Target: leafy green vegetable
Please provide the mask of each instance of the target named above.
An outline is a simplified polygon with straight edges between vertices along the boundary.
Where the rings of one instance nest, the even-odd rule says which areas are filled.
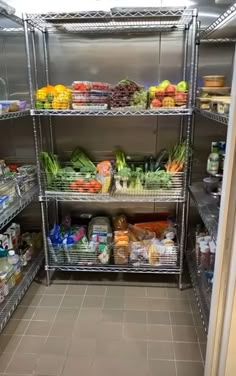
[[[116,168],[118,172],[123,169],[127,167],[126,158],[124,152],[120,150],[116,150],[115,152],[116,160]]]
[[[85,169],[87,170],[83,172],[94,172],[96,168],[96,167],[92,161],[91,161],[87,155],[81,148],[77,147],[76,147],[72,153],[70,160],[72,164],[75,169]]]
[[[147,172],[145,175],[145,187],[148,189],[162,189],[160,188],[166,189],[171,188],[171,174],[165,171],[161,170],[159,171],[151,172]]]
[[[52,153],[42,152],[40,156],[42,165],[46,174],[46,177],[49,185],[54,176],[55,177],[60,169],[60,166],[58,161],[58,157]]]

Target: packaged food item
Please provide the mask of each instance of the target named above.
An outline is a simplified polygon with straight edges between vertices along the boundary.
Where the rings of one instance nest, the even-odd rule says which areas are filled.
[[[136,242],[130,242],[130,261],[134,266],[138,266],[147,264],[149,260],[149,252],[148,250],[150,245],[150,241],[148,240],[142,240],[144,241]]]
[[[129,246],[129,235],[128,231],[115,231],[114,234],[114,261],[116,265],[121,265],[128,264],[129,260],[130,249]]]
[[[126,231],[128,227],[128,224],[126,216],[122,214],[123,215],[120,215],[116,216],[113,220],[114,229],[117,231],[121,230],[122,231]]]
[[[224,87],[225,85],[225,76],[223,75],[206,75],[208,76],[203,76],[204,84],[205,87]]]
[[[196,103],[198,108],[204,110],[210,110],[211,102],[211,98],[202,98],[198,97],[197,99],[196,97]]]
[[[216,245],[214,241],[212,239],[209,243],[210,253],[209,268],[212,271],[214,271],[215,261]]]
[[[214,175],[218,174],[219,170],[219,164],[220,160],[219,153],[219,149],[218,142],[212,142],[211,147],[211,152],[208,158],[207,165],[207,172],[212,175]]]
[[[199,268],[202,270],[207,270],[209,269],[210,261],[210,250],[208,242],[204,241],[200,241],[200,263]]]
[[[109,218],[105,217],[95,217],[90,221],[88,230],[88,234],[90,243],[89,244],[91,248],[96,250],[98,263],[104,264],[108,264],[110,259],[111,248],[112,238],[112,230]]]
[[[163,234],[165,229],[166,229],[168,225],[168,221],[154,221],[152,222],[135,223],[136,228],[137,227],[142,228],[151,232],[155,233],[158,238],[162,237]]]

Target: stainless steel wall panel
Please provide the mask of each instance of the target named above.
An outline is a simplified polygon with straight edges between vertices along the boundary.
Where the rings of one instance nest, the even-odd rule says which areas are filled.
[[[84,38],[80,37],[76,34],[69,34],[61,36],[53,34],[49,36],[49,54],[51,83],[63,82],[69,85],[75,80],[96,80],[115,83],[126,77],[135,80],[139,83],[145,85],[150,85],[157,80],[158,65],[159,59],[159,36],[145,37],[138,37],[126,38],[117,36],[113,38]]]

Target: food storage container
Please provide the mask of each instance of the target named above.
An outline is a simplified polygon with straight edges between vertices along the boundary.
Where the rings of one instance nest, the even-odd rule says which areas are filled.
[[[10,108],[9,101],[0,101],[1,109],[1,114],[3,114],[9,112],[9,106]]]
[[[229,96],[231,91],[231,88],[229,87],[200,87],[199,90],[199,97],[202,97],[209,98],[213,96]]]
[[[219,99],[215,98],[211,101],[211,105],[212,111],[214,111],[218,113],[223,115],[227,115],[229,114],[230,102],[230,97],[220,97]]]
[[[207,177],[203,179],[204,187],[204,188],[207,193],[210,193],[216,191],[218,188],[219,181],[218,178],[212,177]]]
[[[26,101],[19,101],[19,110],[22,111],[26,109],[27,103]]]
[[[209,110],[210,108],[211,98],[203,98],[199,97],[197,98],[197,102],[196,104],[199,109],[205,110]]]
[[[209,75],[207,76],[203,76],[204,84],[205,87],[224,87],[225,83],[225,76],[223,75]]]

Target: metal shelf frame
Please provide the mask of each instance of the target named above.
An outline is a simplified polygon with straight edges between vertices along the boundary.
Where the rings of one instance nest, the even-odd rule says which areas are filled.
[[[44,257],[43,252],[39,252],[41,253],[33,259],[23,270],[23,276],[21,281],[13,288],[0,306],[0,334],[4,328],[24,296],[30,285],[36,276],[43,262]]]
[[[80,110],[82,111],[76,110],[39,110],[35,109],[30,111],[32,116],[158,116],[156,115],[163,116],[184,116],[192,114],[192,108],[159,108],[157,109],[129,110],[125,109],[113,110],[101,110],[97,109],[91,110]]]
[[[37,186],[36,186],[32,188],[27,192],[22,195],[22,197],[16,197],[16,198],[2,214],[0,214],[0,230],[6,226],[10,221],[14,219],[15,216],[19,214],[22,210],[28,206],[36,196],[38,190]]]
[[[214,38],[211,38],[212,34],[218,29],[221,28],[234,17],[236,16],[236,3],[232,5],[222,14],[214,21],[203,31],[200,34],[200,40],[206,40],[210,39],[212,40]],[[224,38],[220,41],[228,41],[228,38]],[[230,38],[233,42],[234,40]]]
[[[13,112],[9,112],[1,114],[0,116],[0,120],[6,120],[13,119],[21,117],[29,116],[30,115],[30,111],[29,110],[25,110],[23,111]]]
[[[208,332],[208,328],[210,312],[211,293],[208,288],[206,279],[203,273],[203,272],[198,273],[197,268],[197,266],[194,258],[189,249],[186,253],[186,257],[189,271],[191,280],[199,310],[205,331]]]
[[[129,273],[135,273],[158,274],[177,274],[177,276],[180,272],[180,268],[175,268],[167,267],[169,268],[158,266],[152,266],[154,267],[148,266],[137,267],[133,266],[112,265],[102,266],[103,265],[94,266],[64,265],[52,264],[46,269],[49,270],[69,271],[88,272],[106,272]]]
[[[182,288],[183,259],[185,246],[186,230],[186,222],[188,207],[188,186],[190,171],[190,148],[193,132],[193,107],[195,100],[195,93],[197,74],[197,44],[196,44],[198,28],[197,9],[161,8],[149,8],[113,9],[109,12],[87,12],[69,13],[28,14],[24,15],[24,24],[31,105],[31,116],[33,125],[37,170],[39,185],[39,199],[41,207],[45,260],[45,268],[47,276],[47,283],[50,284],[50,270],[58,269],[62,270],[105,271],[137,273],[177,274],[179,278],[179,288]],[[85,110],[81,111],[69,110],[42,110],[34,108],[34,94],[35,90],[34,83],[37,83],[37,65],[35,47],[33,49],[33,58],[32,60],[29,38],[29,31],[36,29],[42,30],[42,38],[44,54],[45,78],[45,85],[50,83],[50,71],[48,55],[48,41],[51,33],[75,32],[80,33],[103,33],[111,34],[118,31],[124,33],[151,33],[158,31],[182,30],[184,34],[183,62],[182,79],[189,81],[189,95],[187,108],[168,108],[137,110],[122,109],[114,110]],[[63,192],[50,192],[45,190],[40,163],[40,156],[42,141],[40,122],[41,117],[49,117],[50,151],[54,152],[54,141],[52,129],[52,116],[59,116],[143,116],[160,116],[180,116],[180,139],[186,138],[186,151],[183,184],[183,192],[178,196],[169,195],[153,197],[135,196],[125,197],[110,195],[102,197],[98,195],[83,196],[78,194],[73,195]],[[117,267],[107,268],[76,267],[65,265],[53,265],[49,257],[47,238],[49,223],[48,201],[51,200],[55,205],[55,218],[58,218],[58,208],[60,201],[92,202],[112,203],[159,202],[171,202],[176,203],[177,213],[180,219],[178,226],[180,231],[179,244],[178,265],[175,269],[171,267],[163,269],[158,267],[134,268]],[[35,33],[31,33],[33,40]]]
[[[26,14],[26,19],[32,27],[37,28],[42,31],[55,32],[75,32],[96,33],[100,32],[104,33],[127,32],[145,32],[162,31],[183,30],[190,25],[193,16],[197,11],[193,9],[175,8],[167,8],[161,7],[159,8],[114,8],[109,11],[90,11],[84,12],[62,13],[32,14]]]
[[[184,198],[182,194],[177,195],[177,194],[168,195],[168,193],[157,195],[147,196],[149,195],[124,195],[102,194],[82,194],[71,192],[72,193],[67,192],[55,191],[45,191],[45,195],[43,196],[43,200],[49,201],[50,200],[54,200],[64,202],[75,202],[108,203],[106,204],[113,203],[125,203],[134,202],[132,203],[138,202],[144,203],[173,202],[184,202]]]
[[[203,183],[196,183],[189,187],[190,194],[198,210],[202,220],[209,233],[216,242],[217,239],[218,228],[219,214],[219,210],[216,199],[212,197],[204,191]]]
[[[225,115],[223,115],[206,110],[203,110],[196,108],[194,110],[196,113],[201,115],[208,119],[227,125],[228,123],[229,117]]]

